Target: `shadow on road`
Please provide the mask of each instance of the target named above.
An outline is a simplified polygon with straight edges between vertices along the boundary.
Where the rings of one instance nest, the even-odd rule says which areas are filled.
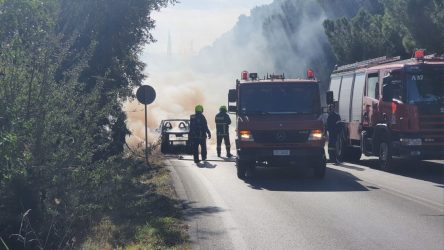
[[[197,217],[200,217],[210,215],[217,213],[223,212],[224,210],[218,207],[214,206],[199,206],[196,202],[186,201],[181,201],[181,202],[185,217],[188,219],[193,219]]]
[[[235,158],[220,157],[212,157],[206,160],[208,162],[235,162]],[[193,161],[193,158],[188,156],[178,155],[180,156],[174,156],[168,155],[170,156],[166,156],[166,158],[171,159],[175,159],[183,161]]]
[[[310,176],[311,172],[300,169],[295,170],[289,169],[279,169],[275,168],[271,169],[262,169],[258,168],[255,172],[253,176],[245,181],[253,189],[261,190],[280,191],[309,192],[344,192],[369,191],[369,189],[359,183],[360,179],[349,173],[344,171],[328,168],[324,179],[320,180]]]
[[[418,164],[418,162],[414,163],[410,163],[404,160],[395,161],[396,170],[390,173],[402,176],[432,182],[439,185],[436,186],[444,186],[444,164],[440,163],[427,161],[423,161]],[[374,169],[378,169],[378,159],[366,159],[362,160],[358,163]]]
[[[200,221],[197,226],[192,226],[189,229],[192,236],[189,240],[192,245],[199,245],[202,240],[209,240],[220,237],[222,235],[226,234],[224,227],[212,227],[207,225],[211,219],[209,218],[215,218],[214,215],[226,211],[220,207],[212,206],[202,206],[198,203],[189,201],[182,200],[181,202],[183,209],[183,214],[184,218],[189,224],[193,225],[193,222],[197,222]],[[205,221],[205,223],[201,224],[202,221]]]
[[[213,164],[208,161],[202,161],[204,162],[200,162],[196,164],[199,168],[216,168],[217,166],[217,164]]]

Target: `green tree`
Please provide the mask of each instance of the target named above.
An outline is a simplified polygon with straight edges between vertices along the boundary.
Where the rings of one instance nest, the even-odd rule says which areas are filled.
[[[444,29],[442,29],[443,4],[442,0],[431,1],[427,0],[387,0],[382,2],[385,11],[381,14],[372,14],[362,9],[355,17],[350,19],[346,18],[342,18],[337,20],[326,20],[324,23],[324,28],[339,63],[343,64],[386,55],[392,56],[399,55],[406,57],[410,56],[415,48],[423,48],[427,49],[429,53],[438,53],[440,54],[444,52],[444,44],[442,43],[444,36]]]
[[[101,106],[108,103],[125,100],[132,95],[132,90],[135,86],[139,86],[144,78],[143,70],[146,65],[139,60],[138,56],[141,52],[144,45],[156,41],[148,31],[154,27],[154,21],[150,17],[152,12],[175,2],[175,0],[135,0],[131,1],[123,0],[81,0],[77,1],[61,0],[61,13],[59,23],[59,30],[67,37],[77,36],[70,50],[73,55],[92,47],[91,57],[86,68],[81,75],[80,80],[85,83],[85,91],[88,91],[96,85],[98,81],[103,81],[104,85],[102,97],[99,101]],[[124,122],[126,118],[122,108],[116,103],[115,108],[119,111],[117,115],[108,120],[103,120],[97,125],[110,127],[114,136],[110,137],[110,147],[104,148],[95,155],[97,159],[104,158],[122,151],[125,137],[128,131]],[[62,64],[68,66],[76,62],[77,58],[69,58]],[[60,67],[60,73],[64,72],[64,67]],[[108,95],[115,91],[117,96]]]
[[[0,237],[8,242],[13,249],[19,248],[16,242],[29,243],[31,248],[56,249],[69,242],[73,235],[80,235],[102,212],[112,210],[123,195],[122,190],[128,175],[122,152],[126,133],[125,116],[122,110],[122,101],[131,97],[131,89],[140,84],[144,77],[142,72],[144,65],[137,57],[144,44],[155,41],[149,32],[155,22],[149,18],[151,12],[174,2],[160,0],[120,1],[4,0],[0,2],[0,211]]]

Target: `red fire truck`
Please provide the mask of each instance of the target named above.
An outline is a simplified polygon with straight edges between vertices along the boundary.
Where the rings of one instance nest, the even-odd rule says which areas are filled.
[[[444,58],[431,55],[425,56],[424,50],[416,50],[414,58],[400,61],[400,57],[382,57],[339,67],[332,73],[327,100],[328,104],[335,103],[342,121],[339,125],[341,129],[336,141],[335,149],[338,159],[346,161],[355,161],[360,159],[361,152],[368,156],[378,156],[381,169],[388,171],[394,170],[393,158],[405,158],[418,160],[425,159],[444,159]]]
[[[236,80],[236,89],[229,90],[229,112],[237,114],[236,120],[237,176],[242,179],[246,177],[247,170],[253,170],[257,165],[283,167],[297,165],[308,165],[314,168],[315,177],[324,178],[326,167],[324,149],[325,141],[322,121],[318,119],[321,114],[319,83],[316,79],[312,70],[307,70],[308,79],[285,79],[284,75],[268,75],[262,79],[258,79],[258,73],[241,72],[241,80]]]

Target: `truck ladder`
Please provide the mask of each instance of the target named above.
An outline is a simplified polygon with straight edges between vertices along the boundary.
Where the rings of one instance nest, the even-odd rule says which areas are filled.
[[[334,70],[334,73],[336,73],[353,70],[382,64],[392,62],[398,61],[400,60],[400,56],[395,57],[391,57],[383,56],[384,57],[380,57],[372,59],[362,61],[346,65],[341,66]]]

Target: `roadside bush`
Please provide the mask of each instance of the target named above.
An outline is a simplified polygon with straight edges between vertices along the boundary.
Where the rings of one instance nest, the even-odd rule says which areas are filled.
[[[122,101],[132,97],[132,87],[142,84],[144,64],[137,59],[142,45],[154,41],[149,32],[155,23],[149,17],[151,12],[165,6],[174,0],[138,0],[134,1],[118,0],[109,1],[93,0],[68,1],[62,0],[0,0],[0,246],[12,249],[51,249],[78,248],[83,240],[88,237],[91,227],[100,223],[107,215],[113,222],[118,218],[128,221],[129,217],[153,209],[134,206],[139,203],[144,204],[132,194],[142,189],[148,194],[154,191],[147,187],[141,187],[137,179],[142,163],[139,159],[124,152],[125,138],[129,132],[125,125],[126,116],[122,109]],[[147,209],[136,213],[136,208]]]

